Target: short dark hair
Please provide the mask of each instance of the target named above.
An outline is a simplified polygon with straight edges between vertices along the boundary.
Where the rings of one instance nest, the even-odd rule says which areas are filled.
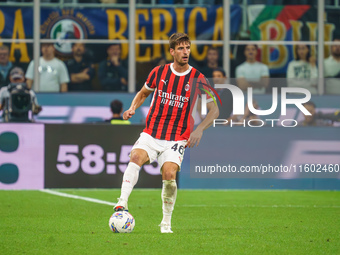
[[[117,43],[111,43],[113,44],[108,44],[106,47],[106,52],[110,47],[115,46],[119,46],[120,50],[121,48],[121,44]]]
[[[111,102],[110,105],[112,113],[116,114],[120,114],[121,113],[123,108],[123,104],[122,102],[118,100],[115,100]]]
[[[110,48],[112,46],[120,46],[121,48],[121,44],[119,43],[111,43],[113,44],[108,44],[107,48]]]
[[[169,39],[169,44],[170,48],[175,49],[175,46],[183,42],[188,42],[190,45],[191,43],[190,39],[188,35],[184,33],[175,33],[171,35]]]
[[[71,48],[72,48],[77,44],[81,44],[85,46],[83,47],[86,47],[85,43],[84,43],[80,41],[78,42],[72,42],[71,44]]]
[[[222,73],[224,77],[225,75],[226,77],[226,73],[223,68],[219,67],[215,69],[214,68],[213,72],[217,71]]]
[[[41,45],[41,47],[46,46],[53,46],[55,45],[51,42],[42,42]]]
[[[7,45],[1,45],[0,48],[0,50],[7,50],[9,52],[10,49],[9,48]]]
[[[209,46],[208,50],[207,51],[207,52],[211,50],[215,51],[219,53],[219,52],[218,48],[217,48],[213,46]]]
[[[310,101],[307,102],[302,104],[304,105],[303,106],[307,105],[314,106],[312,107],[316,108],[316,106],[314,102]]]
[[[256,44],[250,44],[252,43],[245,45],[244,51],[245,49],[246,51],[247,46],[254,46],[257,51],[258,49],[258,45]]]

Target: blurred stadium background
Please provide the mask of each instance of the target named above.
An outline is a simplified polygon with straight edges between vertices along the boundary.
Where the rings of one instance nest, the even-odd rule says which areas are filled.
[[[0,110],[0,254],[9,254],[138,254],[340,254],[339,224],[340,154],[339,110],[340,106],[340,61],[327,69],[323,62],[331,57],[332,46],[339,45],[340,13],[340,0],[85,0],[0,0],[0,77],[2,90],[8,83],[9,61],[26,72],[31,60],[37,62],[40,56],[42,43],[53,43],[56,57],[66,63],[72,59],[72,43],[82,42],[87,46],[83,58],[93,65],[92,78],[86,90],[72,90],[70,85],[68,92],[42,92],[38,73],[44,71],[35,66],[33,88],[42,111],[36,116],[24,104],[12,105],[18,113],[27,112],[32,123],[7,121]],[[146,101],[131,120],[132,125],[112,125],[103,121],[111,117],[110,102],[118,98],[127,110],[136,92],[142,87],[148,74],[157,63],[171,61],[168,45],[168,36],[175,32],[187,32],[192,40],[190,64],[203,72],[207,71],[209,46],[217,49],[217,65],[225,70],[230,83],[236,85],[236,67],[245,61],[244,50],[247,44],[258,44],[256,60],[268,66],[270,80],[268,88],[261,94],[253,95],[260,109],[269,109],[272,104],[272,88],[286,88],[288,67],[296,56],[295,50],[298,45],[308,45],[317,68],[315,88],[311,99],[316,106],[315,123],[309,126],[282,127],[281,123],[287,119],[303,122],[304,117],[297,107],[288,104],[286,116],[281,115],[280,99],[276,112],[260,119],[277,119],[273,128],[269,123],[261,128],[245,127],[212,127],[206,130],[199,148],[187,149],[181,171],[178,176],[178,196],[172,222],[173,235],[160,235],[158,226],[162,216],[160,195],[161,179],[157,162],[142,167],[136,187],[129,200],[129,208],[136,221],[136,227],[131,235],[112,234],[107,226],[113,204],[119,196],[122,177],[129,160],[128,154],[143,128],[150,101]],[[237,167],[266,165],[301,166],[310,172],[307,176],[298,172],[285,175],[278,173],[268,175],[220,176],[192,173],[192,164],[213,165],[218,163]],[[106,65],[108,45],[121,45],[120,63],[128,74],[126,85],[114,90],[102,83],[99,73],[100,63]],[[231,95],[224,94],[221,118],[228,118],[232,111]],[[332,171],[330,176],[314,172],[320,166]],[[327,74],[328,69],[337,70],[331,78]]]
[[[85,188],[119,188],[122,175],[128,161],[128,153],[142,129],[150,101],[146,102],[131,120],[132,126],[106,125],[98,122],[111,118],[109,103],[115,99],[121,100],[127,110],[136,92],[142,87],[147,75],[160,60],[172,61],[168,51],[168,36],[175,32],[187,32],[192,40],[190,64],[200,70],[206,67],[207,52],[210,46],[218,49],[218,65],[222,67],[230,78],[236,78],[235,68],[245,60],[244,47],[250,43],[259,45],[257,60],[268,66],[271,80],[265,94],[254,96],[261,109],[268,109],[272,103],[271,87],[285,87],[288,64],[294,59],[294,46],[302,44],[309,45],[311,53],[315,57],[318,70],[317,93],[312,95],[312,100],[316,105],[318,113],[332,114],[340,108],[340,94],[328,93],[326,89],[327,80],[324,70],[324,60],[331,55],[331,45],[339,45],[333,39],[338,38],[340,6],[340,0],[291,1],[283,0],[231,0],[227,1],[183,0],[142,0],[84,1],[76,0],[16,1],[0,1],[0,44],[9,46],[9,62],[26,70],[31,60],[37,60],[40,56],[41,43],[54,43],[56,57],[64,61],[72,58],[71,44],[80,41],[86,45],[86,57],[94,66],[95,73],[88,91],[70,91],[66,93],[39,92],[40,84],[38,78],[34,78],[34,87],[39,103],[44,109],[34,119],[34,123],[0,123],[0,189]],[[220,152],[228,163],[238,166],[254,162],[266,164],[340,164],[340,141],[339,122],[331,121],[330,127],[299,127],[286,129],[282,127],[264,127],[259,131],[253,128],[215,129],[216,134],[235,142],[225,145],[225,151]],[[189,169],[190,151],[187,150],[185,163],[178,178],[180,188],[207,189],[314,189],[340,190],[339,174],[333,179],[317,178],[302,178],[298,176],[248,179],[210,179],[204,180],[191,178]],[[121,44],[121,60],[128,72],[128,84],[125,91],[106,90],[99,81],[98,72],[99,63],[106,59],[108,45]],[[137,188],[157,188],[161,186],[158,164],[143,166]],[[288,110],[289,119],[304,120],[302,113],[292,106]],[[282,120],[279,108],[269,117]],[[334,78],[340,87],[340,79]],[[35,75],[40,72],[36,66]]]

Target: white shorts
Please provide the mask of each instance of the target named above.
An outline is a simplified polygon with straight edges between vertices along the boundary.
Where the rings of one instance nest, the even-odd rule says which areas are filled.
[[[134,145],[132,149],[142,149],[146,151],[149,157],[151,163],[157,159],[161,169],[165,162],[171,162],[176,163],[179,167],[180,171],[182,161],[184,156],[185,146],[187,142],[186,140],[180,141],[172,141],[162,140],[156,139],[146,133],[142,132],[139,138]]]

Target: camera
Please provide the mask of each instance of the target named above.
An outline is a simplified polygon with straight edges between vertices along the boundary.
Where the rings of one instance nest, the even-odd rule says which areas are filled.
[[[5,100],[4,109],[4,122],[31,122],[29,116],[29,111],[32,110],[32,100],[29,88],[28,89],[26,83],[10,83],[7,88],[9,95]]]
[[[317,119],[329,120],[333,122],[340,122],[340,110],[338,110],[333,113],[325,114],[321,112],[318,112],[315,117]]]

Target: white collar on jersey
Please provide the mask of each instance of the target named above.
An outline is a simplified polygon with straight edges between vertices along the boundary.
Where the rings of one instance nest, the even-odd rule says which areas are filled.
[[[189,68],[184,72],[180,73],[174,70],[173,65],[175,63],[171,63],[170,67],[172,72],[176,75],[178,76],[182,76],[187,75],[191,70],[192,68],[193,67],[189,65]]]

